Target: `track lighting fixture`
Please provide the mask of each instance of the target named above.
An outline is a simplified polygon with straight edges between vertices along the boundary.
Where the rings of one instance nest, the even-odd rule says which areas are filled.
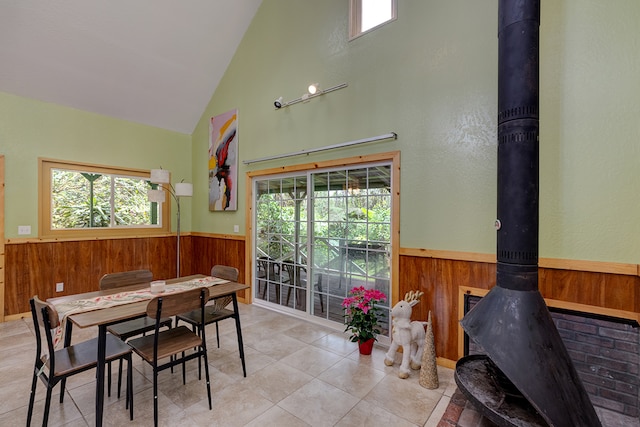
[[[343,83],[339,85],[328,88],[329,89],[320,90],[318,83],[313,83],[308,86],[308,92],[303,94],[298,98],[288,102],[283,102],[283,97],[278,97],[274,102],[274,106],[276,110],[281,109],[300,102],[305,102],[309,101],[313,98],[323,95],[327,93],[347,87],[348,85],[347,83]]]

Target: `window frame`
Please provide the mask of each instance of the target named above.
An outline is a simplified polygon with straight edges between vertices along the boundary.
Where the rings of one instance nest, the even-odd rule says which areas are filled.
[[[169,196],[165,190],[165,200],[161,205],[160,213],[161,223],[157,226],[100,227],[56,230],[51,228],[52,199],[51,194],[51,169],[60,169],[78,172],[84,172],[99,173],[107,175],[122,175],[150,179],[150,170],[118,167],[44,158],[39,158],[39,173],[38,234],[39,238],[99,238],[144,236],[171,233],[171,212]]]
[[[397,20],[397,0],[391,0],[392,14],[390,19],[364,31],[361,30],[362,20],[362,0],[349,0],[349,41],[353,40],[371,32],[393,21]]]

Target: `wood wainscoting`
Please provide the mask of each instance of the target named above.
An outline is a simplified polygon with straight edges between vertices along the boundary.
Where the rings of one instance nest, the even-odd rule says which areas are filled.
[[[496,279],[495,255],[407,249],[400,249],[400,299],[407,291],[419,289],[425,293],[420,303],[413,308],[413,319],[426,319],[431,310],[437,357],[441,365],[452,366],[463,355],[459,346],[462,330],[459,325],[462,311],[460,295],[472,288],[480,294],[494,286]],[[640,278],[637,264],[628,264],[548,259],[541,258],[539,264],[539,288],[543,297],[558,307],[605,315],[640,320]]]
[[[36,294],[42,299],[97,290],[100,277],[107,273],[139,269],[148,269],[153,272],[154,279],[173,278],[176,274],[176,235],[164,235],[151,237],[56,241],[35,239],[10,239],[5,242],[5,265],[4,310],[5,320],[20,318],[30,311],[28,300]],[[181,272],[183,276],[194,274],[209,274],[213,264],[223,264],[237,267],[240,271],[239,281],[244,281],[244,237],[220,235],[193,234],[181,236]],[[55,289],[58,282],[64,283],[64,291],[56,294]],[[244,291],[238,294],[241,302],[244,298]]]
[[[175,234],[153,237],[94,240],[57,241],[10,239],[5,244],[5,294],[4,308],[5,320],[19,318],[29,311],[28,301],[34,294],[44,299],[52,297],[97,290],[99,278],[105,273],[137,269],[150,269],[157,279],[175,277]],[[413,319],[426,320],[431,310],[437,355],[441,364],[451,367],[461,355],[459,350],[460,334],[460,294],[471,288],[478,290],[489,290],[495,283],[495,255],[416,249],[400,249],[398,295],[393,295],[392,301],[396,302],[412,289],[424,291],[422,301],[413,308]],[[627,317],[640,313],[640,277],[637,264],[627,264],[550,259],[540,259],[539,288],[544,297],[568,308],[577,303],[581,311],[618,316],[623,311]],[[245,256],[245,237],[236,235],[218,235],[203,233],[191,233],[181,237],[181,270],[184,274],[209,274],[213,264],[231,265],[239,269],[241,282],[252,283]],[[238,296],[240,301],[251,303],[249,288]],[[64,292],[56,294],[54,285],[59,282],[64,282]]]

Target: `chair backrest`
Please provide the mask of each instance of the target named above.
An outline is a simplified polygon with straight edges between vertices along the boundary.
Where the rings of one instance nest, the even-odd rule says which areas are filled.
[[[168,317],[187,312],[203,308],[205,303],[209,300],[209,289],[204,287],[166,295],[161,295],[152,299],[147,306],[147,315],[154,319],[164,317]]]
[[[60,326],[60,322],[58,313],[53,305],[39,299],[38,296],[34,296],[30,301],[31,310],[37,343],[36,352],[37,350],[38,360],[43,361],[39,358],[42,353],[43,344],[42,339],[41,330],[44,331],[46,339],[46,346],[50,365],[50,369],[54,370],[54,362],[53,357],[55,353],[54,344],[54,339],[52,335],[52,329]]]
[[[42,328],[46,327],[50,329],[57,328],[60,324],[58,313],[53,305],[45,301],[40,300],[38,296],[34,296],[31,300],[32,315],[34,318],[34,324]],[[46,308],[47,318],[44,317],[42,308]]]
[[[237,282],[239,275],[239,270],[234,267],[222,265],[214,265],[211,270],[211,276],[217,277],[223,279],[232,281]]]
[[[279,265],[272,259],[268,257],[259,257],[258,260],[258,267],[264,271],[266,276],[268,280],[275,279],[277,274],[279,274]]]
[[[100,290],[106,290],[113,289],[125,286],[140,284],[149,284],[153,279],[153,274],[148,270],[134,270],[122,272],[104,274],[100,280],[99,285]]]
[[[301,272],[306,270],[304,267],[298,264],[295,264],[293,260],[285,260],[282,264],[288,275],[289,283],[294,284],[301,287],[302,279]]]

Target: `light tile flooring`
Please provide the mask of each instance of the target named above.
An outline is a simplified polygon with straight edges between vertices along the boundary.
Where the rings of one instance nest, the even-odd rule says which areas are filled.
[[[438,367],[440,387],[430,391],[418,385],[419,371],[414,371],[408,380],[400,380],[397,376],[398,366],[388,367],[382,363],[386,349],[376,346],[371,356],[359,356],[356,344],[348,341],[343,333],[259,307],[240,304],[248,378],[243,377],[238,353],[235,326],[231,319],[220,323],[220,348],[216,347],[215,327],[208,326],[209,359],[214,410],[208,410],[204,381],[197,381],[197,362],[188,364],[187,385],[183,387],[181,374],[165,371],[160,374],[160,425],[209,426],[414,426],[437,427],[456,389],[452,370]],[[35,346],[32,319],[23,319],[0,324],[0,426],[25,425]],[[50,426],[94,426],[95,382],[91,371],[69,378],[64,404],[59,404],[59,385],[54,390],[49,421]],[[113,395],[105,403],[104,426],[147,426],[153,423],[151,370],[134,355],[134,421],[129,421],[123,400],[115,397],[116,374],[113,375]],[[637,425],[639,420],[596,408],[604,427]],[[458,422],[459,427],[486,427],[490,425],[473,407],[467,405]],[[42,424],[44,385],[39,383],[32,425]],[[75,329],[73,342],[95,337],[96,330]]]
[[[213,410],[208,410],[205,382],[197,380],[197,361],[188,364],[187,385],[183,386],[180,371],[173,374],[168,370],[160,373],[159,388],[160,424],[167,426],[398,426],[437,426],[456,388],[452,370],[438,367],[440,388],[431,391],[418,385],[419,371],[413,371],[410,379],[402,380],[397,377],[398,366],[386,367],[383,360],[386,349],[376,346],[371,356],[360,356],[356,344],[348,341],[345,334],[256,306],[240,305],[248,377],[243,378],[233,319],[220,322],[220,348],[216,347],[215,326],[207,327]],[[25,425],[35,347],[32,319],[0,323],[0,426]],[[59,385],[54,390],[49,421],[49,426],[94,426],[94,401],[95,393],[94,370],[68,379],[64,404],[59,404]],[[104,426],[147,426],[153,423],[151,370],[134,353],[134,421],[129,421],[123,398],[115,398],[115,371],[112,396],[105,402]],[[32,425],[42,424],[44,385],[39,383]],[[95,336],[96,331],[74,329],[73,343]]]

